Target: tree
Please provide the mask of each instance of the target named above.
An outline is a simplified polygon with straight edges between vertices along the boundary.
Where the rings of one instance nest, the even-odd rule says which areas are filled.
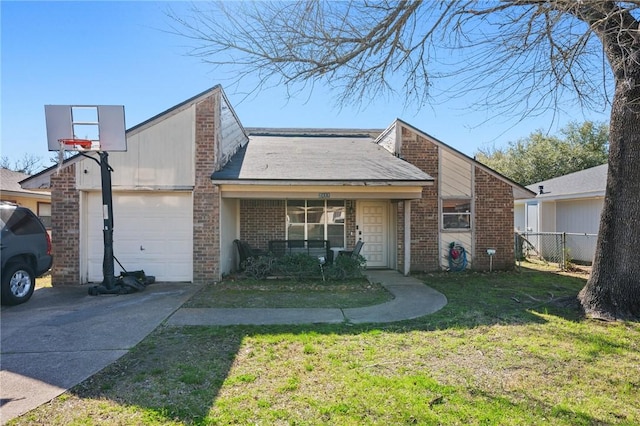
[[[326,1],[219,3],[209,10],[193,9],[191,16],[181,17],[174,13],[174,31],[195,42],[192,54],[215,66],[230,67],[240,77],[258,78],[256,89],[272,84],[283,85],[292,90],[316,85],[337,90],[342,102],[361,101],[391,93],[399,93],[409,102],[422,106],[437,96],[465,96],[470,91],[481,91],[481,105],[499,117],[507,114],[524,117],[548,108],[558,109],[577,104],[584,108],[599,108],[611,102],[608,180],[593,273],[579,297],[587,315],[606,319],[640,318],[640,264],[634,256],[640,242],[640,39],[639,25],[640,1],[566,0],[512,0],[479,2],[474,0],[433,2],[380,0],[339,2]],[[571,105],[563,102],[569,94],[573,94]]]
[[[606,163],[608,155],[608,127],[604,124],[597,125],[588,121],[580,125],[572,122],[561,131],[565,138],[548,136],[539,130],[520,140],[509,143],[507,148],[480,149],[476,155],[476,159],[515,181],[523,185],[527,185]]]
[[[27,174],[32,174],[41,168],[41,158],[35,155],[31,154],[24,154],[22,158],[13,162],[6,156],[2,156],[0,159],[0,167],[22,173]]]

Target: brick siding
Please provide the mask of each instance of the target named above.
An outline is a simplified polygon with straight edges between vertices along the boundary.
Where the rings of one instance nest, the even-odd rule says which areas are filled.
[[[475,216],[473,220],[474,228],[474,249],[472,266],[474,270],[489,270],[489,257],[486,252],[487,248],[495,248],[497,253],[493,260],[493,269],[511,269],[514,263],[513,240],[513,203],[512,186],[475,166]],[[421,200],[411,202],[411,271],[427,271],[440,270],[439,253],[439,226],[438,189],[439,147],[409,129],[402,127],[401,157],[430,175],[434,178],[434,184],[423,188]],[[397,269],[402,270],[404,262],[404,204],[399,202],[397,221]]]
[[[252,247],[267,250],[269,240],[286,239],[286,208],[284,200],[240,200],[240,239],[249,243]]]
[[[422,200],[411,201],[411,271],[429,271],[439,269],[438,256],[438,163],[438,147],[426,139],[403,127],[402,132],[402,146],[401,157],[405,160],[419,168],[434,178],[433,185],[424,187],[422,193]],[[404,204],[399,202],[398,207],[397,227],[398,231],[397,240],[398,255],[397,262],[397,268],[401,269],[404,262]]]
[[[357,235],[356,224],[356,200],[346,200],[345,204],[346,212],[345,223],[346,241],[345,240],[346,247],[344,248],[349,249],[355,247]]]
[[[51,175],[51,186],[52,244],[53,263],[52,270],[52,286],[75,285],[80,285],[79,263],[80,259],[79,251],[80,231],[79,226],[80,220],[79,193],[76,189],[75,173],[76,165],[72,164]]]
[[[220,108],[218,98],[211,96],[196,104],[195,135],[195,184],[193,192],[193,282],[198,284],[220,280],[220,254],[219,221],[220,199],[219,188],[211,183],[210,175],[216,169],[216,148],[219,136],[219,131],[215,124],[218,120]]]
[[[475,166],[475,255],[472,269],[479,270],[488,270],[490,261],[486,249],[493,248],[497,250],[493,260],[493,269],[512,269],[514,265],[514,209],[513,190],[512,186]]]

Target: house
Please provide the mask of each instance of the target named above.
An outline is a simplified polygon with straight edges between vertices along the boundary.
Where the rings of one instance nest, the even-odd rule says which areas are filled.
[[[517,231],[529,233],[567,233],[567,243],[572,259],[581,262],[591,262],[595,253],[595,249],[601,214],[603,208],[607,177],[608,165],[605,164],[530,185],[526,187],[537,194],[535,198],[515,200],[514,213],[514,222]]]
[[[30,209],[39,217],[49,230],[51,226],[51,194],[47,191],[35,191],[22,188],[20,182],[30,177],[30,175],[23,173],[14,171],[4,168],[0,168],[0,201],[4,201],[13,203]]]
[[[398,118],[385,130],[285,129],[244,129],[220,86],[216,86],[126,131],[128,151],[110,153],[114,207],[114,254],[125,269],[143,269],[161,281],[212,282],[237,269],[237,254],[232,241],[239,238],[265,250],[272,239],[329,239],[334,250],[353,247],[358,239],[365,241],[363,252],[369,267],[397,269],[402,272],[446,269],[449,242],[457,242],[466,248],[471,268],[478,270],[489,269],[488,247],[498,250],[493,259],[493,268],[511,268],[514,260],[513,229],[513,200],[534,197],[533,193]],[[102,280],[102,213],[100,173],[96,163],[78,155],[66,160],[59,174],[54,167],[24,181],[24,188],[52,188],[53,233],[66,238],[55,238],[53,285],[93,282]]]

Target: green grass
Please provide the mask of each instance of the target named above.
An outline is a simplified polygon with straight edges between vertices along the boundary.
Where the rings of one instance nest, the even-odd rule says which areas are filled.
[[[380,325],[359,325],[192,327],[161,327],[120,360],[55,400],[9,423],[54,425],[93,424],[213,425],[226,424],[386,425],[395,424],[508,425],[535,424],[553,425],[640,424],[640,323],[607,323],[583,319],[572,300],[584,283],[584,279],[528,270],[522,273],[493,273],[433,274],[421,276],[427,284],[445,293],[450,303],[439,312],[416,320]]]
[[[390,300],[394,297],[378,283],[369,283],[365,278],[342,281],[321,281],[299,282],[292,280],[258,280],[246,279],[236,280],[228,279],[218,283],[207,285],[194,297],[183,306],[191,308],[300,308],[350,308],[376,305]]]

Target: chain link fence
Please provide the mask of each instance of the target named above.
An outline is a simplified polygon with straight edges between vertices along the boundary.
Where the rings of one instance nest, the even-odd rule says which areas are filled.
[[[544,232],[530,233],[521,233],[515,232],[515,246],[516,260],[529,259],[534,259],[552,263],[557,263],[563,270],[569,263],[574,263],[588,265],[592,263],[595,252],[597,238],[597,234],[565,233]]]

